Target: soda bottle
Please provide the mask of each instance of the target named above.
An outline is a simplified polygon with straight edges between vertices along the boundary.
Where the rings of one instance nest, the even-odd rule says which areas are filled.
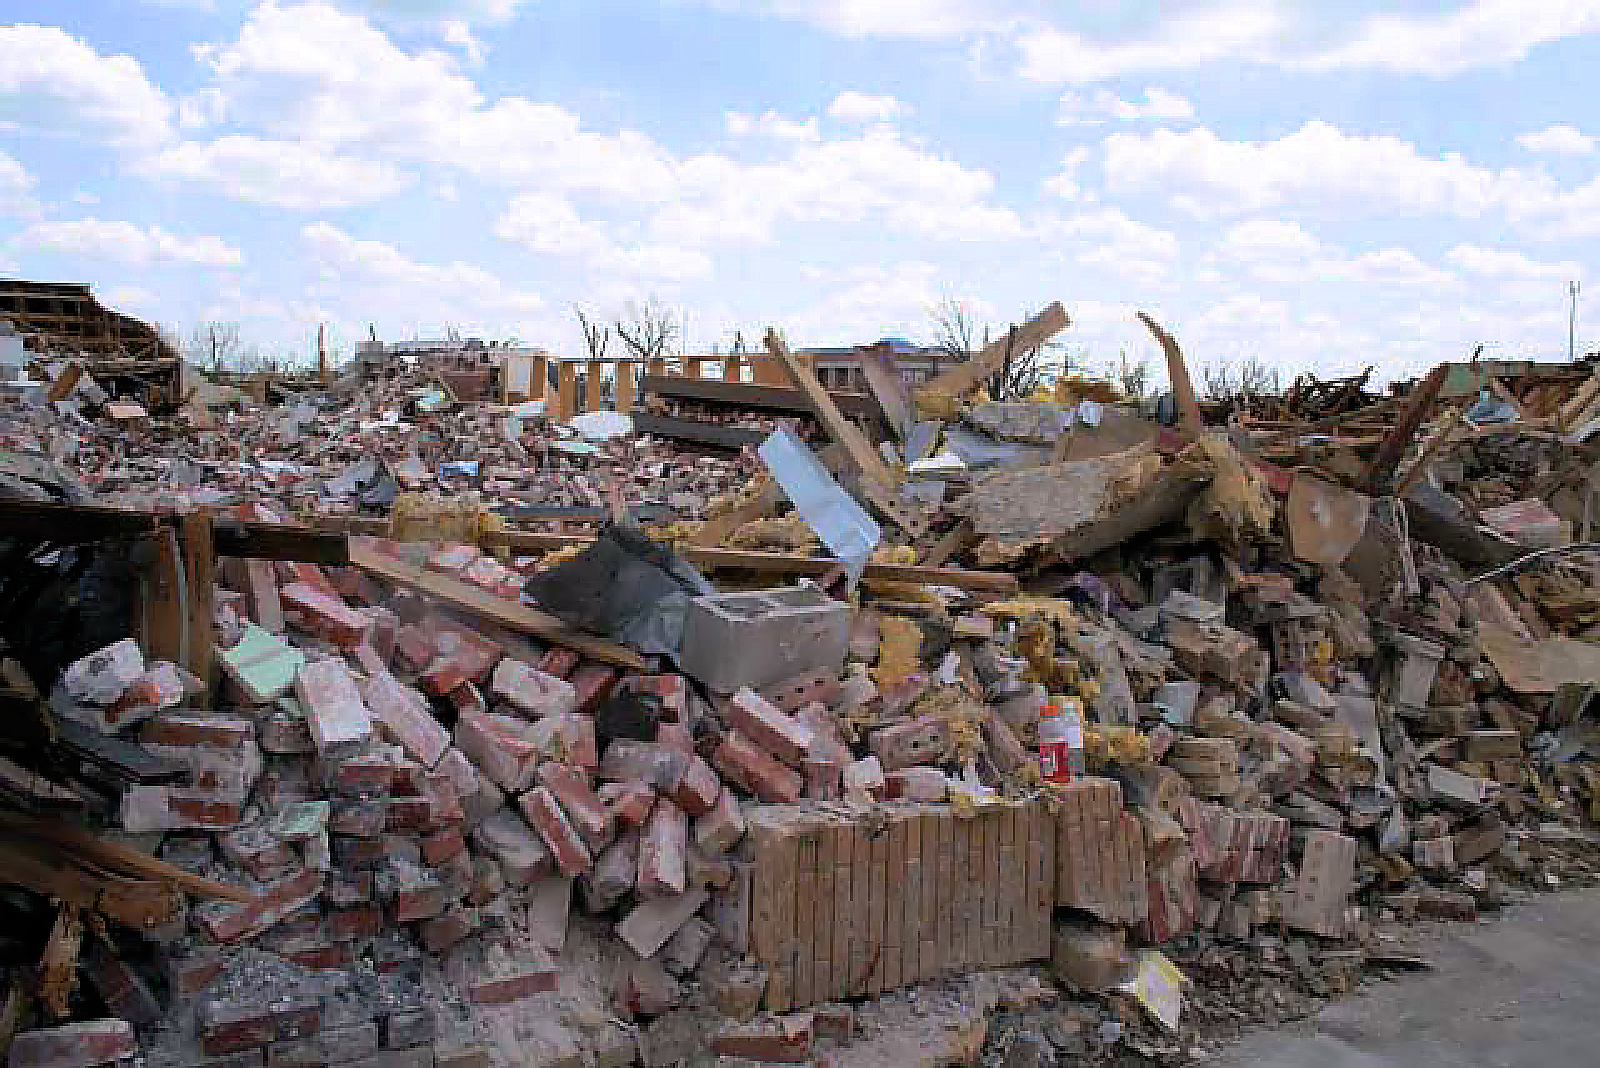
[[[1068,726],[1064,719],[1061,705],[1052,700],[1041,708],[1038,726],[1038,739],[1042,776],[1046,782],[1070,782],[1072,773]]]

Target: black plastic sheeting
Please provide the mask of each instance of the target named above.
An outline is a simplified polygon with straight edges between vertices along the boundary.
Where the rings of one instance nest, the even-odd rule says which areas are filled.
[[[643,654],[676,656],[681,643],[685,618],[690,598],[716,592],[697,570],[667,545],[654,541],[635,525],[614,523],[602,529],[594,542],[579,555],[528,580],[524,591],[538,602],[540,607],[571,625],[613,638]]]

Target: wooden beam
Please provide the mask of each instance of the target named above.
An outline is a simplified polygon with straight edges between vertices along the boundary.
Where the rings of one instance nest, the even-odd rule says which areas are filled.
[[[806,364],[795,357],[775,330],[769,329],[765,338],[766,348],[787,370],[794,385],[808,398],[817,417],[832,439],[845,449],[862,476],[862,492],[881,513],[908,532],[919,534],[926,529],[927,519],[898,498],[897,490],[900,480],[889,468],[858,427],[844,416]]]
[[[698,379],[650,374],[641,383],[642,392],[662,397],[705,401],[715,404],[789,413],[810,414],[812,409],[807,396],[788,386],[788,374],[780,362],[770,357],[763,357],[760,362],[773,368],[773,373],[783,375],[782,381],[768,384],[723,381],[715,379]],[[864,394],[835,391],[827,391],[835,405],[847,415],[877,419],[881,410],[875,399]]]
[[[1070,318],[1061,304],[1054,302],[1028,321],[1014,327],[1003,336],[992,342],[970,359],[950,367],[922,386],[919,391],[960,397],[970,392],[998,370],[1008,354],[1020,354],[1036,348],[1070,325]]]
[[[585,379],[584,402],[584,410],[591,412],[601,411],[604,407],[604,361],[593,359],[587,361]]]
[[[1204,423],[1190,377],[1181,352],[1174,337],[1150,316],[1141,310],[1137,316],[1157,340],[1164,353],[1169,371],[1169,378],[1179,411],[1179,424],[1190,437],[1197,440],[1204,433]]]
[[[173,522],[175,517],[157,512],[0,499],[0,535],[68,544],[148,535]],[[299,561],[337,565],[349,562],[343,537],[311,529],[280,524],[246,522],[219,518],[211,525],[215,555],[249,558]]]
[[[184,666],[203,684],[205,690],[189,699],[192,706],[210,709],[219,679],[214,664],[215,629],[213,603],[213,590],[216,579],[216,564],[211,518],[204,513],[186,513],[181,520],[180,541],[185,571],[189,615],[187,661]]]
[[[68,1014],[70,996],[76,985],[77,969],[84,931],[83,924],[76,908],[64,902],[58,905],[58,912],[39,962],[39,991],[41,1000],[48,1011],[58,1021]]]
[[[630,414],[634,408],[636,379],[634,368],[635,360],[619,359],[614,362],[614,379],[613,394],[615,411],[624,414]]]
[[[561,361],[558,365],[558,388],[557,403],[554,410],[553,421],[565,424],[576,412],[576,365],[570,361]]]
[[[1363,485],[1367,493],[1382,495],[1390,488],[1394,472],[1439,395],[1447,375],[1447,366],[1443,364],[1437,366],[1416,386],[1403,411],[1396,420],[1367,468],[1363,478]]]
[[[707,569],[728,568],[770,573],[812,576],[824,574],[840,562],[834,558],[689,545],[681,550],[692,563]],[[874,563],[868,562],[862,577],[885,581],[933,584],[990,593],[1009,594],[1020,589],[1016,576],[1005,572],[968,570]],[[574,546],[586,546],[594,540],[590,536],[513,531],[498,531],[487,534],[484,540],[488,546],[504,545],[520,551],[548,551]]]
[[[430,596],[453,607],[490,620],[519,633],[525,633],[575,650],[592,659],[642,671],[646,663],[637,653],[617,643],[572,629],[556,617],[513,601],[498,597],[482,589],[438,573],[431,572],[381,552],[375,544],[365,539],[355,539],[350,544],[350,562],[371,574]]]

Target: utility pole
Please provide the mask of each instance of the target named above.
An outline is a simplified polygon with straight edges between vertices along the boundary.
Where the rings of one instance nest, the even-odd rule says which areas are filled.
[[[1575,333],[1576,303],[1580,288],[1580,283],[1573,279],[1569,284],[1569,296],[1570,300],[1569,317],[1569,362],[1575,362]]]

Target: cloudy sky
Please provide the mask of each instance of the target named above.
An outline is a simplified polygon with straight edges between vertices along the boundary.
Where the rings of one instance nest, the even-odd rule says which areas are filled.
[[[374,324],[384,339],[437,335],[445,328],[575,350],[574,303],[604,316],[651,295],[683,311],[694,347],[777,324],[799,346],[929,333],[928,308],[945,297],[966,300],[980,318],[1003,323],[1059,298],[1075,319],[1068,336],[1094,363],[1151,349],[1131,313],[1144,307],[1169,324],[1197,365],[1256,356],[1293,372],[1409,374],[1482,344],[1500,356],[1564,356],[1568,279],[1585,279],[1600,226],[1600,121],[1586,103],[1600,63],[1600,0],[1345,0],[1101,0],[544,0],[8,0],[0,24],[0,274],[87,281],[114,306],[184,332],[206,319],[239,321],[246,337],[270,349],[306,353],[320,319],[348,346]],[[1600,284],[1579,300],[1578,345],[1600,345]]]

